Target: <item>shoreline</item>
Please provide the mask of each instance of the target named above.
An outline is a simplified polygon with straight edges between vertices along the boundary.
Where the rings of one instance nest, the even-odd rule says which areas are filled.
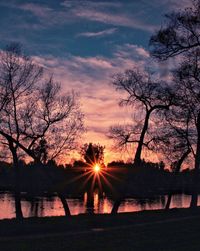
[[[116,215],[105,214],[87,215],[85,214],[65,217],[61,216],[38,218],[25,218],[21,223],[15,219],[8,219],[0,220],[0,245],[2,251],[13,250],[18,251],[54,250],[58,251],[67,249],[76,251],[81,250],[136,250],[150,250],[145,249],[147,244],[153,239],[157,239],[151,250],[177,250],[187,250],[179,247],[185,238],[191,238],[195,237],[195,240],[192,240],[198,248],[200,245],[200,238],[196,238],[196,233],[200,237],[200,207],[193,209],[184,208],[180,209],[176,208],[168,210],[153,210],[130,213],[120,213]],[[166,239],[174,233],[175,242],[168,243],[169,248],[165,249]],[[133,241],[136,246],[134,249],[130,248],[130,241]],[[200,250],[198,249],[193,249],[190,242],[189,250]],[[105,248],[101,243],[105,238]],[[120,240],[121,246],[116,245]],[[155,243],[159,240],[159,246]],[[99,247],[95,245],[100,242]],[[175,249],[172,248],[175,244]]]

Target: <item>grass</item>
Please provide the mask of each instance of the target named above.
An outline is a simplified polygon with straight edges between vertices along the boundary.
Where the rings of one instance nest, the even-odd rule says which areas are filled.
[[[68,218],[62,217],[31,218],[23,220],[23,222],[18,222],[15,220],[4,220],[0,221],[0,251],[38,251],[42,250],[55,251],[68,250],[72,251],[87,250],[124,251],[128,250],[139,251],[184,251],[188,250],[193,251],[200,251],[200,208],[195,210],[183,209],[175,209],[167,211],[160,210],[152,211],[146,211],[135,213],[129,213],[119,214],[115,216],[107,215],[96,215],[92,216],[86,215],[73,216]]]

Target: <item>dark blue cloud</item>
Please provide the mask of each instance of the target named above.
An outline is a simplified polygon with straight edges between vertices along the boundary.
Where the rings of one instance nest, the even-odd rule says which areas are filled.
[[[8,1],[2,0],[0,3],[0,29],[1,37],[0,46],[2,47],[7,43],[14,40],[22,42],[30,54],[43,55],[52,54],[50,55],[61,57],[67,54],[71,54],[83,56],[93,56],[98,55],[107,56],[112,55],[113,46],[118,45],[122,45],[126,43],[131,43],[147,47],[149,38],[154,29],[159,26],[162,17],[161,10],[162,4],[157,5],[155,0],[151,4],[148,0],[139,1],[101,0],[97,1],[77,0],[70,1],[70,0],[61,1],[47,0],[14,0]],[[167,3],[163,0],[163,4]]]

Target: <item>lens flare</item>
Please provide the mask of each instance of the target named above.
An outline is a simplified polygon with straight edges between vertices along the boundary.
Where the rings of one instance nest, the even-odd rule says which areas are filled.
[[[94,172],[99,173],[101,169],[99,165],[97,164],[95,164],[93,168],[94,170]]]

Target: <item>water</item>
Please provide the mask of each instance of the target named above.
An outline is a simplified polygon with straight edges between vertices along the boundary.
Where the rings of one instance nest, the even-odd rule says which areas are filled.
[[[22,200],[22,208],[24,217],[31,217],[36,216],[40,217],[49,216],[59,216],[64,215],[64,211],[60,199],[56,196],[51,197],[38,197],[30,199],[24,198]],[[88,204],[88,198],[86,192],[83,198],[79,199],[71,198],[67,200],[70,209],[71,215],[76,215],[86,213],[110,213],[113,205],[113,201],[105,196],[100,198],[97,192],[94,193],[93,207]],[[164,208],[167,200],[167,196],[160,196],[150,199],[136,199],[128,198],[121,203],[119,210],[119,212],[132,212],[144,210],[151,210],[160,209]],[[15,214],[14,199],[11,193],[5,192],[0,194],[0,219],[10,218],[14,218]],[[172,208],[176,207],[180,208],[185,207],[189,207],[191,197],[192,196],[188,195],[181,194],[172,196],[171,207]],[[198,205],[200,205],[200,195],[198,201]]]

